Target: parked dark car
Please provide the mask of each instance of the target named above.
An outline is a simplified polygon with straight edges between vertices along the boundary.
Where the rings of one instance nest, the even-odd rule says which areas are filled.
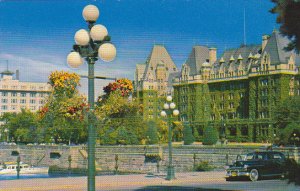
[[[242,160],[237,160],[234,164],[229,166],[226,170],[226,180],[229,180],[234,179],[240,177],[247,177],[252,181],[256,181],[261,178],[266,177],[283,177],[285,173],[285,165],[286,159],[283,153],[274,151],[266,151],[262,152],[253,152],[246,155],[245,156]]]

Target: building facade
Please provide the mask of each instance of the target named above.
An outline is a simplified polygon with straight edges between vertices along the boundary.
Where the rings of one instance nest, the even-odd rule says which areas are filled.
[[[165,101],[166,95],[171,94],[173,90],[172,83],[171,83],[174,76],[178,74],[177,68],[169,54],[166,49],[163,45],[154,45],[154,46],[145,63],[139,64],[136,65],[135,77],[134,84],[135,95],[138,99],[140,103],[143,107],[143,113],[144,119],[153,119],[157,117],[162,109],[162,106]]]
[[[188,121],[201,138],[205,126],[209,125],[219,130],[220,134],[230,141],[272,142],[276,135],[277,130],[274,124],[274,114],[276,106],[285,100],[290,96],[300,96],[300,75],[299,71],[300,61],[299,55],[293,52],[286,52],[283,48],[290,42],[276,31],[271,34],[262,36],[262,44],[258,45],[242,46],[235,49],[226,50],[218,60],[216,54],[216,49],[203,46],[195,46],[185,64],[183,64],[180,76],[173,79],[173,83],[175,100],[180,111],[180,116],[182,121]]]
[[[0,86],[0,115],[7,112],[14,112],[16,113],[21,111],[21,109],[28,109],[33,112],[38,111],[45,103],[46,98],[51,92],[51,87],[48,83],[29,82],[25,82],[19,81],[18,76],[18,70],[16,78],[14,78],[14,73],[7,70],[1,73]]]

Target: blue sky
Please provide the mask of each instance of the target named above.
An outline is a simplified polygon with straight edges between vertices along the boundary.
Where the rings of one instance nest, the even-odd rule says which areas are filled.
[[[125,77],[133,79],[135,65],[145,61],[154,43],[164,44],[178,67],[182,65],[187,58],[193,46],[197,44],[217,47],[219,57],[224,49],[237,47],[243,43],[244,34],[243,29],[243,20],[244,8],[246,12],[246,44],[260,44],[262,35],[271,33],[273,29],[278,27],[275,21],[277,16],[267,12],[274,5],[268,0],[17,0],[0,0],[0,71],[4,70],[6,66],[6,60],[9,60],[9,69],[14,70],[19,69],[21,73],[20,79],[24,81],[35,81],[46,82],[50,72],[54,70],[65,70],[74,71],[82,74],[86,74],[87,65],[83,65],[80,69],[72,70],[67,66],[66,57],[72,48],[75,32],[82,28],[86,28],[86,24],[82,17],[82,10],[86,4],[95,4],[100,10],[100,16],[97,23],[105,25],[117,49],[117,59],[110,63],[98,62],[96,68],[96,74],[101,76],[116,77]],[[97,81],[98,91],[102,90],[101,86],[109,81]],[[85,89],[86,82],[82,81],[83,89]]]

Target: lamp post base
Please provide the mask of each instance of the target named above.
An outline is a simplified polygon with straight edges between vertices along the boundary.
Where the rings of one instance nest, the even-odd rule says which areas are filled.
[[[174,166],[168,166],[167,169],[167,175],[166,180],[170,180],[175,179],[175,173]]]

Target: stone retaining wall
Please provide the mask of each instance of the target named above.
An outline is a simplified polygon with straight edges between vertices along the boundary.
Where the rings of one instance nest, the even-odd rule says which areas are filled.
[[[116,166],[115,156],[118,155],[118,170],[122,172],[128,172],[153,173],[166,171],[166,169],[168,162],[168,146],[97,146],[95,155],[96,157],[96,167],[98,171],[114,171]],[[16,161],[18,156],[12,156],[12,151],[17,151],[21,157],[21,161],[32,165],[41,166],[56,166],[67,169],[68,169],[71,164],[71,168],[83,169],[87,169],[87,150],[85,146],[48,146],[0,145],[0,162]],[[257,150],[265,150],[265,148],[244,148],[238,147],[234,148],[228,147],[206,147],[199,145],[191,146],[177,146],[173,148],[173,164],[177,172],[184,172],[193,170],[194,165],[202,161],[207,161],[216,168],[222,169],[226,164],[231,163],[236,159],[236,156]],[[285,155],[295,159],[299,162],[299,153],[297,148],[276,148],[275,150],[285,153]],[[162,160],[158,163],[145,163],[145,154],[156,154],[160,156]],[[50,153],[59,153],[61,158],[50,158]]]

